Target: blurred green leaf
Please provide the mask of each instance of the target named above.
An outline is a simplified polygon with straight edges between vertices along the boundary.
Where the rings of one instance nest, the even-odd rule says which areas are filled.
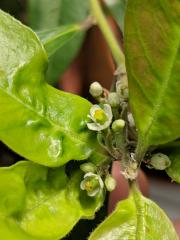
[[[107,5],[110,11],[110,12],[116,21],[119,27],[124,34],[124,21],[126,8],[128,1],[129,0],[119,0],[113,1],[109,0],[105,0],[105,2]]]
[[[52,28],[58,27],[69,24],[76,24],[81,22],[85,20],[85,19],[89,14],[89,5],[88,1],[74,0],[38,0],[40,1],[33,0],[29,0],[29,23],[31,27],[35,30],[44,30]],[[63,74],[77,54],[82,44],[84,37],[84,32],[79,32],[81,33],[77,34],[72,38],[60,49],[55,54],[50,57],[49,62],[49,66],[47,76],[47,81],[52,84],[56,83],[61,75]]]
[[[83,177],[81,171],[74,172],[71,177],[67,177],[63,168],[52,169],[29,162],[25,161],[22,161],[10,167],[0,168],[0,235],[3,240],[13,239],[14,240],[56,240],[63,238],[81,218],[92,218],[95,212],[99,209],[103,202],[104,198],[103,192],[94,198],[88,197],[85,192],[80,190],[80,183]]]
[[[104,155],[101,155],[98,143],[96,139],[96,134],[88,130],[86,123],[87,118],[91,105],[87,100],[75,95],[62,92],[52,87],[45,83],[44,78],[47,66],[47,56],[41,43],[33,32],[9,15],[4,12],[0,11],[0,56],[0,106],[0,139],[13,150],[22,156],[28,159],[47,166],[60,166],[71,160],[83,160],[89,157],[96,161],[104,159]]]
[[[179,86],[180,66],[180,53],[179,49],[180,39],[179,11],[180,7],[180,1],[178,0],[170,1],[172,0],[154,0],[150,1],[138,0],[129,0],[127,5],[125,25],[125,49],[130,95],[130,103],[138,130],[139,137],[138,148],[140,155],[142,155],[150,145],[157,145],[166,143],[177,139],[180,135],[180,127],[179,123],[180,119],[179,102],[180,90]]]
[[[123,201],[119,203],[114,211],[104,222],[100,224],[94,232],[90,236],[89,240],[111,240],[109,239],[118,240],[122,239],[137,240],[162,240],[166,239],[173,240],[178,240],[178,237],[174,228],[172,224],[168,218],[163,211],[163,210],[158,207],[155,203],[141,195],[140,192],[133,192],[128,199]]]
[[[178,148],[173,150],[172,151],[170,155],[169,153],[169,157],[171,161],[171,163],[170,167],[166,169],[166,171],[169,176],[172,180],[177,182],[180,183],[180,148]]]
[[[62,26],[58,28],[41,31],[37,32],[37,34],[43,44],[48,55],[48,57],[50,57],[59,50],[69,41],[77,35],[81,30],[81,29],[80,25],[76,24],[77,25],[68,25]]]

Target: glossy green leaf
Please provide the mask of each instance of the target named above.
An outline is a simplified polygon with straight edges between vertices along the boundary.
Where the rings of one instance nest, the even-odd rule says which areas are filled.
[[[143,0],[129,0],[127,6],[125,24],[125,49],[130,95],[130,103],[138,130],[139,136],[139,152],[144,152],[151,145],[157,145],[166,143],[172,141],[180,136],[180,129],[179,122],[180,118],[179,103],[180,90],[179,86],[180,64],[180,53],[179,49],[180,39],[180,27],[179,23],[180,5],[180,0],[153,0],[149,1]]]
[[[105,0],[105,2],[109,9],[112,16],[113,16],[122,32],[124,32],[124,24],[125,12],[128,0],[119,0],[113,1],[109,0]]]
[[[94,198],[88,197],[84,191],[80,190],[80,183],[83,179],[82,172],[76,171],[71,177],[67,177],[63,167],[52,169],[30,162],[22,161],[10,167],[2,168],[0,170],[0,235],[2,240],[47,240],[58,240],[65,236],[81,218],[92,218],[95,212],[101,206],[104,199],[103,192]]]
[[[172,153],[169,155],[170,161],[171,159],[171,164],[169,168],[166,169],[166,171],[169,176],[172,180],[177,182],[180,183],[180,149],[178,148],[179,149],[174,149],[174,152],[172,149]]]
[[[104,222],[100,224],[90,237],[89,240],[111,240],[109,239],[116,240],[124,239],[133,240],[166,240],[164,239],[173,240],[178,240],[178,237],[172,224],[163,211],[163,210],[158,207],[155,203],[148,199],[142,196],[139,192],[136,192],[131,194],[129,198],[119,203],[114,211]]]
[[[89,14],[89,1],[73,0],[52,0],[54,1],[48,0],[29,0],[29,23],[31,27],[35,30],[44,30],[58,27],[69,24],[74,24],[79,23],[85,20],[85,19]],[[56,83],[61,75],[63,74],[77,54],[79,50],[82,45],[84,37],[84,32],[80,32],[72,38],[58,51],[50,57],[49,62],[49,66],[47,76],[47,81],[52,84]]]
[[[41,31],[37,32],[37,34],[43,44],[46,51],[48,55],[48,57],[50,57],[64,46],[64,44],[65,44],[73,38],[81,31],[81,26],[77,24],[75,25],[68,25],[62,26],[58,28]]]
[[[0,16],[0,72],[0,140],[6,144],[16,152],[28,159],[48,166],[60,166],[72,159],[77,160],[81,160],[86,159],[92,155],[94,159],[101,158],[96,147],[99,145],[95,139],[95,134],[88,130],[86,126],[86,121],[91,105],[88,101],[80,97],[71,94],[65,93],[51,87],[44,82],[44,77],[47,66],[47,57],[43,47],[35,34],[28,28],[24,26],[19,22],[11,17],[7,14],[1,11]]]

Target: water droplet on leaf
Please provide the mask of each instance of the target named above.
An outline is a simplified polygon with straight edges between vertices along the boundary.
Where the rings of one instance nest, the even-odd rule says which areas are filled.
[[[48,150],[48,155],[53,158],[58,158],[62,153],[62,140],[61,140],[57,138],[51,137],[49,138],[50,140],[50,144]]]
[[[32,97],[28,88],[27,87],[23,87],[20,92],[22,97],[23,97],[23,98],[27,103],[32,104],[33,100],[32,101]]]

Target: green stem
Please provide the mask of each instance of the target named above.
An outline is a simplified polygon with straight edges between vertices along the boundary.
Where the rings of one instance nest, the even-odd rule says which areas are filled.
[[[139,164],[140,165],[144,157],[147,150],[147,148],[145,144],[145,140],[144,142],[140,140],[142,139],[140,138],[139,138],[136,149],[135,154],[135,158]]]
[[[102,10],[101,7],[99,0],[90,0],[91,10],[94,17],[105,38],[108,44],[114,58],[116,62],[117,66],[124,65],[125,65],[125,58],[123,53],[113,33],[110,28],[110,27]]]
[[[140,192],[136,182],[136,180],[135,180],[130,181],[129,179],[129,183],[130,191],[133,195],[138,196],[139,196],[139,194]]]

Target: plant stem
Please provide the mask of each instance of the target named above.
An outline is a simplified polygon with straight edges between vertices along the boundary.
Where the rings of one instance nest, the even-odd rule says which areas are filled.
[[[139,137],[139,141],[138,141],[135,153],[135,158],[139,164],[139,167],[145,155],[147,149],[144,142],[142,143],[141,139]]]
[[[112,31],[111,30],[109,25],[104,14],[103,13],[99,0],[90,0],[91,10],[94,17],[105,38],[108,44],[114,58],[118,67],[121,65],[125,65],[125,58],[123,53]]]

